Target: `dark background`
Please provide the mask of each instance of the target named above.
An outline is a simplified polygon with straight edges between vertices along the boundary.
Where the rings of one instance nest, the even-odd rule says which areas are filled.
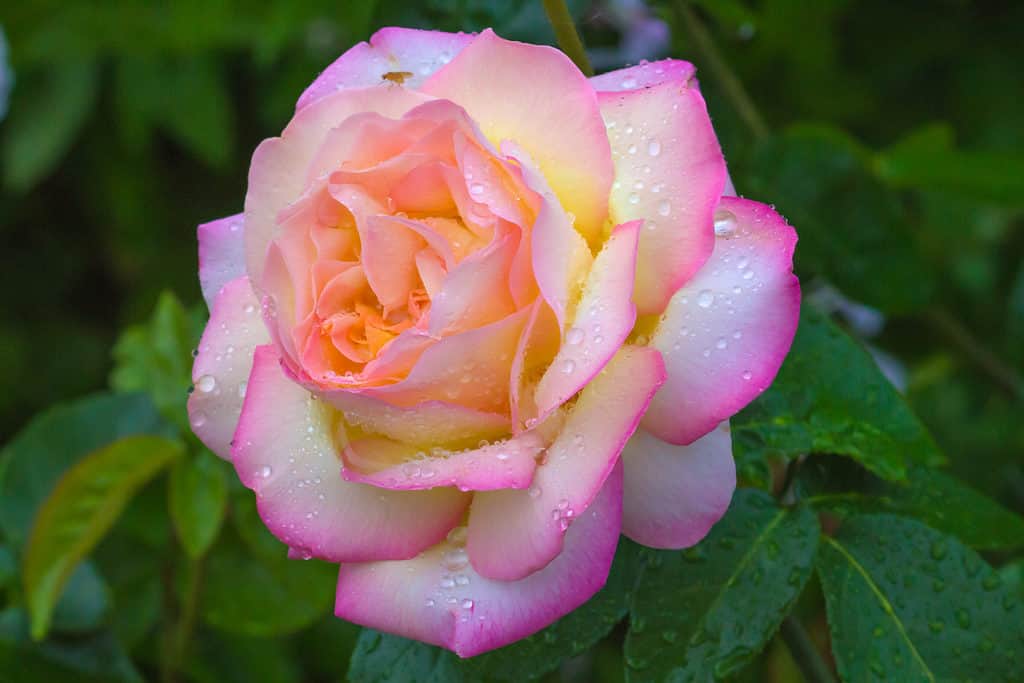
[[[1024,47],[1024,3],[991,1],[709,0],[692,4],[696,26],[674,2],[630,3],[572,2],[586,42],[604,68],[645,56],[622,47],[631,37],[654,58],[667,54],[694,62],[739,193],[776,204],[801,233],[797,264],[808,300],[833,311],[870,347],[947,453],[955,473],[1015,510],[1024,510],[1024,220]],[[0,441],[6,441],[40,409],[106,386],[119,331],[148,317],[161,291],[170,289],[188,306],[198,303],[195,228],[198,223],[240,211],[250,153],[261,139],[281,131],[302,88],[337,55],[384,24],[467,31],[492,26],[505,37],[534,42],[554,41],[539,3],[523,0],[229,1],[36,1],[5,3],[0,15],[15,83],[0,130],[0,282]],[[700,39],[705,30],[724,65],[748,91],[755,113],[745,116]],[[789,680],[784,655],[773,647],[762,664],[765,680]],[[644,18],[665,22],[667,44],[643,38]],[[596,668],[616,676],[621,665]]]

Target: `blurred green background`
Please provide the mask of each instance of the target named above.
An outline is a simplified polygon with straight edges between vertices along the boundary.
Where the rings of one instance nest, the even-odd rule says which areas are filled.
[[[665,55],[693,60],[738,191],[755,199],[774,202],[801,234],[796,263],[809,301],[831,312],[869,346],[946,452],[956,474],[1014,510],[1024,510],[1024,98],[1024,2],[954,0],[737,0],[648,3],[580,0],[570,3],[598,70]],[[503,36],[537,43],[555,40],[538,0],[321,1],[141,0],[32,0],[0,7],[13,89],[0,127],[2,316],[0,323],[0,442],[6,442],[40,409],[108,386],[119,332],[148,319],[162,291],[170,291],[191,311],[198,302],[195,226],[241,210],[249,157],[259,140],[280,132],[304,86],[340,53],[384,24],[472,31],[492,25]],[[245,633],[200,638],[188,676],[195,680],[337,680],[344,674],[355,631],[338,621],[298,619],[306,630],[272,646],[253,638],[271,633],[257,625]],[[159,584],[141,568],[134,583],[117,583],[118,613],[136,609],[139,628],[114,620],[122,646],[145,663],[154,645],[148,611],[159,610]],[[574,680],[614,680],[622,674],[619,648],[608,646],[563,675]],[[783,651],[772,646],[748,680],[795,680]],[[165,503],[159,492],[133,514],[159,516]],[[138,532],[158,548],[167,522]],[[212,569],[216,581],[230,578],[231,566]],[[131,563],[99,562],[131,575]]]

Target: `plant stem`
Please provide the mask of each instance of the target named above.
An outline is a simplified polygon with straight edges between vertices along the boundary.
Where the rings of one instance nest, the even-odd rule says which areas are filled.
[[[701,19],[686,0],[677,0],[675,4],[677,14],[697,53],[702,66],[706,66],[720,86],[723,94],[730,102],[740,117],[748,127],[755,138],[763,138],[769,134],[769,128],[740,80],[725,61],[717,49],[711,36]]]
[[[554,30],[559,47],[577,66],[587,77],[593,76],[594,72],[585,51],[583,43],[576,29],[575,25],[564,0],[543,0],[544,9]]]
[[[1006,364],[974,337],[971,331],[944,308],[932,308],[925,313],[926,320],[951,343],[988,375],[1000,386],[1017,400],[1024,400],[1024,378],[1011,367]]]
[[[835,683],[830,669],[823,659],[801,623],[794,616],[790,615],[785,618],[780,627],[780,633],[800,671],[808,683]]]
[[[194,627],[200,593],[203,570],[203,557],[194,560],[190,560],[187,566],[186,585],[174,639],[174,661],[182,661],[187,649]]]

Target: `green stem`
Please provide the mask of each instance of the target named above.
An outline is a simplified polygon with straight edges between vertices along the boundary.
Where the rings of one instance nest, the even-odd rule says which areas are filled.
[[[174,640],[174,649],[175,661],[182,661],[187,650],[195,624],[195,620],[198,608],[203,570],[203,557],[189,561],[187,568],[186,585]]]
[[[686,0],[677,0],[675,4],[677,14],[696,51],[701,66],[707,68],[721,88],[723,94],[729,101],[740,117],[748,127],[755,138],[763,138],[769,134],[769,128],[742,83],[719,53],[709,32],[700,18]]]
[[[780,628],[780,633],[800,671],[808,683],[834,683],[834,678],[830,669],[823,659],[803,626],[794,616],[791,615],[785,618]]]
[[[577,66],[587,77],[593,76],[594,72],[585,51],[583,43],[576,29],[575,25],[564,0],[543,0],[544,9],[554,30],[559,47]]]
[[[1011,367],[1006,364],[974,337],[971,331],[952,314],[941,308],[933,308],[925,313],[927,321],[953,345],[959,349],[965,356],[991,377],[993,381],[1018,400],[1024,400],[1024,378]]]

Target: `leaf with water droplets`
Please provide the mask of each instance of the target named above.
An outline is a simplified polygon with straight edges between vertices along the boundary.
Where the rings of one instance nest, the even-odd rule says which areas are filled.
[[[734,451],[742,473],[774,457],[787,459],[811,452],[847,455],[885,480],[903,480],[911,464],[936,465],[944,460],[934,441],[900,395],[886,379],[870,356],[852,339],[809,305],[801,309],[800,323],[791,350],[771,387],[731,420]]]
[[[833,648],[840,676],[845,681],[1001,681],[1017,683],[1024,673],[1024,622],[1020,600],[1004,586],[1000,576],[971,550],[953,539],[915,521],[891,515],[862,515],[847,520],[834,538],[823,537],[817,568],[825,594]]]
[[[1011,549],[1024,546],[1024,518],[944,472],[920,466],[910,468],[905,482],[886,482],[849,460],[815,455],[803,462],[797,478],[798,491],[803,501],[815,508],[846,517],[860,513],[887,512],[917,518],[935,529],[952,535],[971,547],[979,549]]]
[[[709,681],[729,676],[739,670],[763,648],[790,609],[811,573],[820,530],[815,516],[807,507],[780,508],[767,493],[743,488],[737,492],[730,509],[700,544],[684,551],[649,551],[651,560],[642,569],[631,605],[631,627],[625,646],[629,682],[675,680]]]

